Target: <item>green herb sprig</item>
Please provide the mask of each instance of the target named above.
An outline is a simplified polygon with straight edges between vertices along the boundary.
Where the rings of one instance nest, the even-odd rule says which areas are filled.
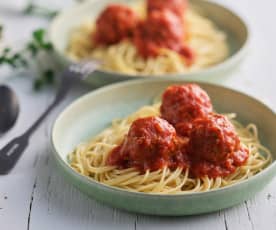
[[[23,49],[18,51],[14,51],[8,47],[4,49],[0,53],[0,66],[5,65],[9,66],[14,69],[20,69],[28,67],[30,63],[29,62],[31,56],[33,60],[34,59],[38,59],[38,55],[44,51],[47,55],[51,55],[53,50],[53,45],[46,38],[46,33],[44,29],[36,29],[32,34],[31,40],[27,42]],[[42,88],[47,85],[52,85],[55,81],[55,70],[43,67],[42,67],[41,63],[37,63],[41,68],[41,72],[39,76],[34,80],[33,85],[34,89],[37,90],[43,89]]]
[[[29,2],[23,10],[23,14],[28,15],[40,16],[41,17],[52,18],[57,15],[58,11],[56,10],[50,9],[36,4],[32,2]]]
[[[0,56],[0,65],[6,64],[13,68],[27,67],[28,65],[28,63],[26,59],[22,55],[22,54],[17,52],[13,53],[10,48],[5,48]]]
[[[50,52],[53,50],[53,46],[50,42],[45,39],[45,30],[43,29],[38,29],[33,32],[31,41],[28,42],[26,47],[26,51],[28,51],[33,55],[31,56],[35,56],[37,55],[39,51],[43,51]]]

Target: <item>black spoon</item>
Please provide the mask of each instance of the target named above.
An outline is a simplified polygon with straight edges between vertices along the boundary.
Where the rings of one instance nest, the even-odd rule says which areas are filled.
[[[0,135],[6,132],[13,127],[18,117],[19,113],[19,105],[17,97],[15,93],[12,89],[7,86],[3,85],[0,85]]]

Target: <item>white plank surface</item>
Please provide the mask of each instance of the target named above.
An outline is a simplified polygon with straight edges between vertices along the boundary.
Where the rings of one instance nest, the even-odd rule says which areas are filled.
[[[56,229],[77,230],[90,229],[125,229],[144,230],[187,229],[195,230],[199,229],[214,230],[218,229],[233,230],[239,229],[252,230],[262,229],[271,230],[276,229],[276,179],[254,198],[244,203],[232,208],[215,213],[197,216],[172,218],[156,217],[132,214],[121,211],[107,206],[90,199],[68,184],[57,171],[50,156],[49,141],[49,128],[54,118],[68,103],[89,90],[86,86],[82,86],[74,90],[62,105],[60,105],[35,134],[29,147],[13,171],[9,175],[0,177],[0,230],[4,229],[15,230],[20,229],[41,230]],[[275,8],[276,2],[271,0],[257,1],[243,0],[239,1],[223,0],[217,2],[220,2],[232,8],[246,18],[250,26],[252,34],[249,53],[242,66],[222,83],[228,86],[245,92],[262,100],[276,110],[276,94],[275,90],[276,82],[275,56],[276,50],[276,30],[273,24],[276,20]],[[9,139],[22,133],[43,110],[52,98],[54,90],[47,89],[41,93],[33,93],[28,76],[15,76],[6,82],[17,91],[21,105],[21,113],[18,121],[14,129],[0,139],[0,146],[4,145]],[[18,9],[23,4],[23,0],[0,1],[0,19],[8,26],[5,39],[12,43],[28,36],[33,29],[39,26],[47,25],[47,21],[33,17],[21,17],[11,8],[14,2],[14,7]],[[58,5],[70,5],[69,1],[48,1]],[[6,73],[0,71],[0,82]]]

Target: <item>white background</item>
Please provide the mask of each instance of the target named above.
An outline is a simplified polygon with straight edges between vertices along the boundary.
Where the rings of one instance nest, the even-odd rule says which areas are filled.
[[[157,229],[223,229],[227,230],[244,229],[264,229],[268,230],[276,229],[276,184],[275,180],[262,192],[253,198],[233,208],[210,214],[188,217],[174,218],[154,217],[132,214],[108,207],[86,197],[66,182],[56,169],[50,156],[49,137],[50,126],[55,117],[68,103],[91,89],[87,86],[81,86],[74,90],[70,95],[43,124],[33,137],[27,150],[13,171],[8,176],[0,176],[0,229],[6,230],[29,229],[35,230],[64,229],[68,230],[73,229]],[[224,80],[221,84],[240,90],[260,99],[276,111],[276,30],[276,0],[243,0],[237,1],[229,0],[219,1],[239,13],[248,21],[252,34],[249,52],[243,64],[231,76]],[[6,135],[0,138],[0,146],[4,145],[9,139],[18,135],[28,127],[40,114],[51,100],[55,89],[47,89],[39,93],[33,92],[30,77],[26,74],[15,74],[7,76],[7,71],[0,70],[0,80],[6,78],[6,83],[13,87],[18,94],[21,106],[21,111],[19,119],[15,127]],[[28,37],[33,29],[48,24],[47,20],[28,16],[20,16],[18,11],[24,4],[23,0],[0,1],[0,23],[5,24],[5,41],[12,44],[19,43]],[[53,7],[69,6],[71,1],[40,0],[40,2]]]

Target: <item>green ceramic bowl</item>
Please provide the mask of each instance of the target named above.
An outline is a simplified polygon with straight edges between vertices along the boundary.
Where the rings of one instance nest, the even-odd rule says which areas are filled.
[[[248,28],[245,23],[237,14],[226,8],[214,2],[202,0],[190,0],[191,5],[207,16],[220,28],[227,33],[230,50],[230,56],[224,61],[212,67],[199,71],[191,73],[181,74],[162,75],[161,78],[168,77],[189,80],[217,82],[220,82],[223,75],[227,75],[228,72],[238,65],[246,53],[248,45],[249,33]],[[94,20],[103,8],[108,4],[116,2],[127,4],[140,0],[93,0],[89,1],[86,1],[70,9],[65,10],[62,12],[53,20],[49,29],[49,37],[54,46],[54,49],[59,60],[66,65],[73,62],[66,56],[65,51],[68,44],[69,36],[73,29],[80,25],[88,19]],[[151,76],[141,75],[137,76],[122,74],[116,72],[99,70],[88,78],[88,82],[98,85],[101,85],[113,82],[144,77],[153,77]]]
[[[268,167],[260,173],[249,179],[237,184],[208,192],[201,192],[192,194],[178,195],[156,195],[134,192],[130,192],[101,184],[77,173],[68,165],[67,158],[68,153],[73,150],[75,146],[84,141],[89,139],[111,124],[112,119],[123,117],[133,112],[142,106],[147,104],[151,104],[153,99],[156,95],[160,95],[166,87],[172,84],[185,83],[184,81],[168,80],[143,79],[141,80],[131,81],[119,83],[96,90],[84,96],[77,100],[61,113],[53,124],[52,135],[53,156],[61,172],[67,180],[77,187],[81,191],[97,200],[101,201],[115,207],[135,212],[156,215],[168,215],[172,216],[197,214],[209,212],[229,207],[239,203],[249,198],[262,189],[276,174],[276,163],[274,162]],[[216,110],[222,113],[233,112],[237,113],[239,121],[246,123],[253,122],[258,126],[261,142],[273,152],[273,159],[276,159],[276,114],[260,102],[242,93],[219,86],[200,83],[200,86],[206,90],[210,96]]]

